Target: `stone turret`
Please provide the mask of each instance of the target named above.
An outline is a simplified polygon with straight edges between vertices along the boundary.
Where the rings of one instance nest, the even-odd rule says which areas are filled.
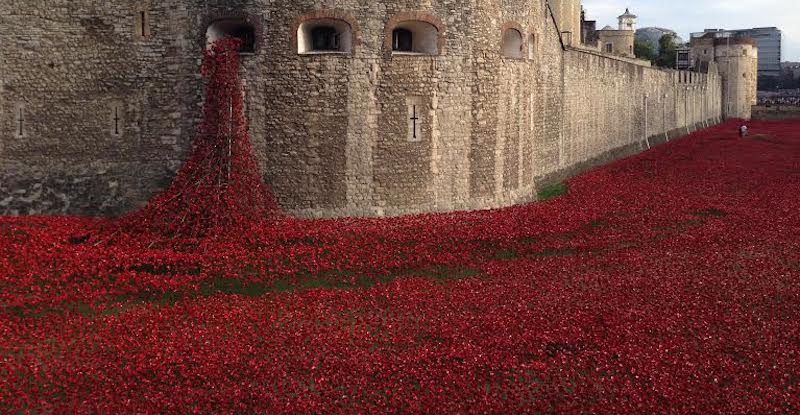
[[[556,22],[564,40],[567,45],[577,45],[580,43],[581,31],[581,4],[580,0],[549,0],[549,4]]]
[[[757,98],[758,55],[757,44],[754,39],[745,37],[721,37],[714,33],[710,33],[700,37],[693,38],[691,42],[690,60],[692,61],[694,69],[703,72],[707,71],[710,66],[716,66],[722,78],[722,113],[727,118],[735,118],[750,119],[752,106],[756,104]]]
[[[624,14],[618,17],[619,23],[618,30],[614,30],[611,26],[607,26],[598,32],[599,44],[602,51],[606,53],[624,57],[632,58],[635,56],[634,52],[635,30],[636,22],[638,17],[626,9]]]
[[[619,31],[635,31],[638,17],[630,12],[628,8],[626,8],[625,13],[618,17],[619,25]]]

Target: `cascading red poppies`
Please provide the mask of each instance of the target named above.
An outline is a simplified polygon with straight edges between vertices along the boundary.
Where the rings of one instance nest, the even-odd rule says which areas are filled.
[[[152,239],[161,236],[173,238],[228,238],[232,235],[252,232],[253,228],[280,215],[276,202],[263,183],[253,152],[244,111],[243,89],[239,77],[239,47],[242,41],[232,38],[225,38],[217,41],[205,51],[202,72],[207,81],[202,123],[199,127],[190,156],[167,189],[153,198],[146,207],[106,224],[115,237],[132,234],[149,234]]]
[[[96,224],[91,219],[58,217],[0,218],[0,413],[727,413],[796,413],[800,412],[800,149],[800,122],[752,122],[750,138],[738,139],[735,120],[570,179],[567,194],[555,200],[499,210],[380,219],[336,219],[311,221],[283,218],[254,225],[252,232],[205,238],[185,237],[155,238],[135,232],[105,244],[86,243],[79,238]]]

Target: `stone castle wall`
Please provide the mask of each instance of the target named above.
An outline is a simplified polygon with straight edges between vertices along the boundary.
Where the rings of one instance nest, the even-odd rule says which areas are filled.
[[[619,59],[596,53],[569,50],[565,53],[564,72],[565,91],[564,98],[563,140],[559,166],[551,166],[551,173],[563,177],[574,172],[576,168],[614,159],[622,155],[642,151],[651,146],[721,121],[721,77],[714,71],[708,74],[678,71],[666,71],[633,64]],[[558,174],[560,168],[565,173]]]
[[[198,51],[191,33],[196,23],[189,7],[183,3],[154,1],[142,8],[147,11],[153,36],[145,38],[136,35],[135,22],[140,3],[116,1],[87,1],[78,6],[74,0],[4,0],[0,5],[0,175],[0,214],[66,213],[75,214],[117,213],[141,203],[169,182],[191,144],[199,100]]]
[[[266,180],[285,209],[299,216],[387,215],[506,206],[534,199],[537,190],[586,166],[638,151],[655,142],[720,119],[721,80],[713,70],[708,75],[661,71],[588,51],[565,50],[542,0],[387,2],[344,0],[332,11],[318,1],[296,0],[114,2],[47,0],[41,2],[13,1],[0,14],[0,56],[0,83],[0,214],[117,214],[141,204],[169,182],[189,150],[200,113],[203,86],[198,71],[207,25],[219,18],[239,18],[256,26],[257,51],[243,61],[249,127]],[[354,31],[351,53],[300,55],[297,50],[297,26],[317,17],[347,21]],[[418,20],[438,27],[440,54],[433,56],[392,54],[391,27],[406,20]],[[524,36],[522,57],[503,56],[503,31],[512,28]]]

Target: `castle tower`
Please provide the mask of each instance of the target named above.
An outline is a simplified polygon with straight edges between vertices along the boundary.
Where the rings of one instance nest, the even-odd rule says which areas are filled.
[[[626,8],[625,13],[618,17],[619,25],[619,31],[635,31],[638,17],[630,12],[628,8]]]
[[[722,79],[722,107],[723,115],[727,118],[738,118],[749,119],[751,115],[751,108],[757,101],[757,87],[758,55],[757,44],[753,38],[724,36],[717,32],[711,32],[692,38],[690,48],[690,61],[695,71],[702,72],[710,72],[712,67],[716,67]]]
[[[580,43],[581,31],[581,4],[580,0],[549,0],[549,4],[556,22],[564,40],[567,45],[577,45]]]
[[[758,63],[756,42],[751,38],[739,38],[724,37],[715,39],[714,52],[716,64],[723,81],[722,86],[722,99],[723,115],[727,118],[735,118],[750,119],[752,114],[752,107],[757,101],[757,85]]]
[[[635,28],[638,17],[632,13],[626,8],[625,13],[618,17],[619,23],[618,29],[614,30],[612,26],[607,26],[598,32],[600,47],[603,52],[614,55],[629,58],[635,57],[634,49],[635,37]]]

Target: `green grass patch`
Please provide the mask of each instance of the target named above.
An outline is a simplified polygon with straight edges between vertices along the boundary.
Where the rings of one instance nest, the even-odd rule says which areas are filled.
[[[601,228],[607,225],[607,221],[599,219],[594,219],[596,220],[592,220],[589,224],[589,228],[594,229]]]
[[[568,187],[565,183],[561,182],[545,187],[538,192],[537,196],[538,200],[542,201],[557,198],[564,195],[568,193]]]
[[[758,141],[766,141],[768,142],[772,140],[773,138],[772,136],[764,134],[757,134],[751,136],[751,139]]]
[[[501,249],[495,252],[491,255],[491,259],[501,261],[512,261],[521,258],[532,258],[555,257],[563,257],[577,255],[585,252],[577,248],[566,247],[562,248],[548,248],[538,251],[520,253],[511,249]]]
[[[430,278],[440,282],[480,276],[481,270],[463,267],[433,266],[415,269],[401,270],[390,274],[375,276],[362,276],[354,277],[353,272],[343,271],[336,271],[326,272],[314,275],[308,274],[302,274],[292,277],[283,278],[269,282],[245,282],[237,278],[218,277],[203,284],[198,294],[200,296],[211,296],[216,294],[239,295],[257,297],[270,293],[292,292],[313,289],[348,289],[369,288],[379,284],[385,284],[397,279],[417,276]]]
[[[478,277],[482,272],[477,269],[465,267],[436,266],[431,268],[424,269],[421,275],[442,282]]]
[[[576,248],[570,248],[566,247],[564,248],[548,248],[538,252],[534,253],[533,256],[540,257],[548,257],[571,256],[576,255],[581,252]]]
[[[272,293],[293,292],[314,289],[354,289],[369,288],[379,284],[386,284],[398,279],[416,277],[428,278],[440,282],[444,282],[476,277],[482,274],[479,269],[441,265],[431,265],[415,268],[398,270],[382,275],[358,275],[352,271],[324,271],[316,274],[304,273],[269,281],[259,282],[243,278],[218,276],[202,282],[198,291],[184,292],[173,291],[159,292],[144,291],[103,299],[95,305],[108,304],[113,306],[101,310],[82,302],[61,304],[57,306],[21,306],[7,307],[6,311],[12,315],[24,318],[38,318],[51,314],[75,313],[88,318],[94,318],[122,314],[138,306],[146,305],[169,306],[184,300],[217,295],[239,295],[249,297],[258,297]],[[154,267],[154,271],[161,271],[160,267]]]
[[[729,214],[723,210],[715,208],[708,208],[700,210],[694,212],[694,215],[702,217],[724,217]]]
[[[492,259],[499,260],[510,260],[518,258],[518,254],[515,250],[509,249],[502,249],[497,251],[492,255]]]

